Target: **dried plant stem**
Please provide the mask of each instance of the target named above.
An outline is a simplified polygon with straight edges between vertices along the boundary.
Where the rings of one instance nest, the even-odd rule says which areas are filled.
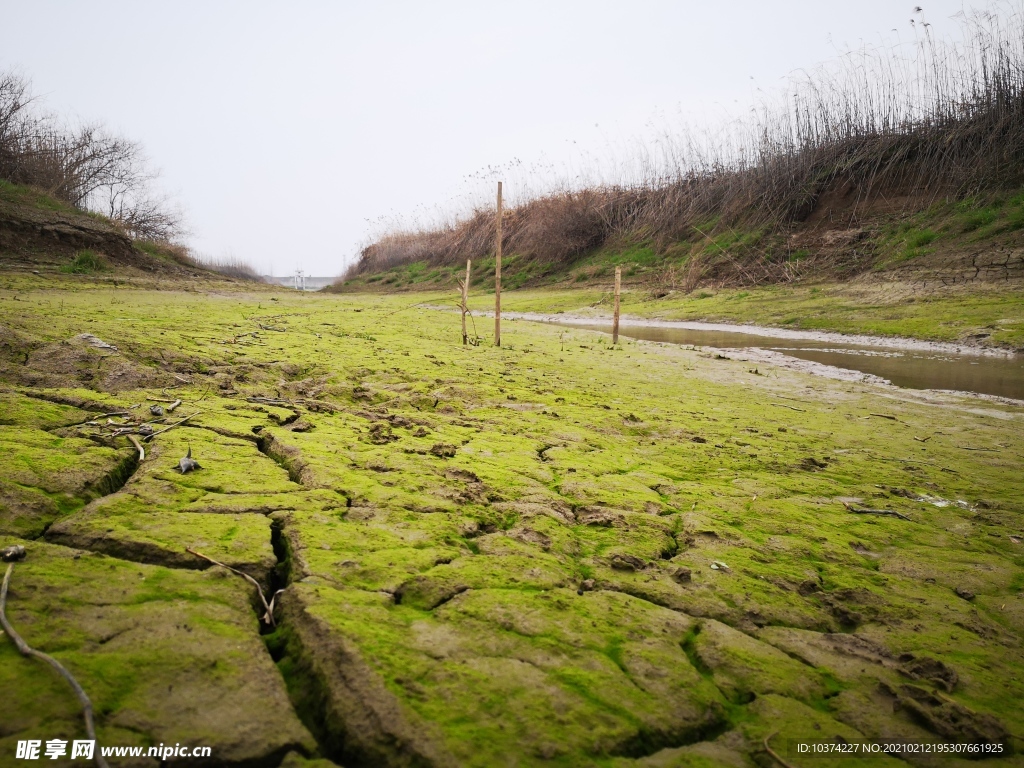
[[[778,733],[778,730],[768,735],[763,739],[763,744],[767,752],[780,764],[786,768],[794,768],[791,764],[786,761],[777,753],[773,750],[769,744],[770,739]]]
[[[61,663],[49,655],[31,648],[21,637],[10,623],[6,616],[6,603],[9,586],[15,563],[11,562],[8,566],[0,590],[0,624],[23,656],[35,657],[50,665],[68,682],[82,706],[86,732],[89,739],[95,742],[96,736],[92,705],[91,701],[79,683]],[[109,768],[98,747],[94,751],[94,763],[101,768]]]
[[[198,411],[166,427],[165,428],[145,437],[145,440],[149,441],[153,438],[175,427],[179,426],[189,420],[205,412],[206,411]]]
[[[261,586],[253,577],[239,570],[226,565],[190,548],[186,548],[186,551],[217,566],[224,568],[242,577],[251,583],[256,589],[261,602],[265,610],[265,614],[260,619],[265,623],[272,627],[276,626],[273,614],[273,610],[276,597],[283,590],[279,590],[273,594],[269,602],[267,600]]]
[[[126,436],[128,439],[138,451],[139,458],[139,462],[144,461],[145,457],[145,452],[144,448],[140,442],[132,433]]]

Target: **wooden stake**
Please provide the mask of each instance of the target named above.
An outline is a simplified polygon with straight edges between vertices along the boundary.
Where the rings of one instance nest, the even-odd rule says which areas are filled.
[[[613,329],[612,333],[613,337],[613,345],[618,343],[620,313],[620,297],[621,275],[621,267],[617,266],[615,270],[614,303],[614,308]]]
[[[466,272],[465,278],[462,284],[462,301],[461,305],[462,323],[462,342],[464,346],[468,344],[468,339],[466,323],[466,316],[468,309],[467,305],[468,297],[468,289],[470,281],[471,264],[471,260],[467,259]]]
[[[501,285],[502,228],[502,182],[498,181],[497,194],[496,242],[495,291],[495,346],[501,346],[500,331],[501,309],[500,299]]]

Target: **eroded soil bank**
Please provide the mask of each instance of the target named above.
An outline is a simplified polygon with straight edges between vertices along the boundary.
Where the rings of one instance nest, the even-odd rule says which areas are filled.
[[[102,744],[209,744],[215,765],[477,766],[510,765],[612,766],[771,765],[764,738],[793,765],[857,765],[787,753],[796,740],[875,739],[1000,745],[991,765],[1019,765],[1024,700],[1024,561],[1020,478],[1024,463],[1024,407],[813,377],[797,371],[639,341],[612,350],[600,333],[509,321],[500,347],[460,345],[459,316],[412,307],[409,298],[54,289],[0,294],[0,421],[5,452],[0,545],[23,542],[29,555],[15,570],[7,612],[28,643],[63,661],[94,699]],[[0,641],[0,764],[20,738],[82,738],[74,699],[51,671]],[[186,551],[187,547],[251,575],[277,603],[276,626],[260,625],[255,587]],[[155,432],[141,463],[123,431],[146,424]],[[864,764],[960,765],[962,758],[865,759]],[[182,475],[175,467],[189,449],[202,468]]]

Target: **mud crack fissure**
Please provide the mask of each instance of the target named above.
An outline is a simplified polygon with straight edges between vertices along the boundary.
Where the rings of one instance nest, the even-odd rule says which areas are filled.
[[[277,563],[268,576],[268,600],[258,582],[250,575],[241,570],[228,566],[187,547],[182,549],[195,557],[193,563],[184,557],[172,558],[164,547],[137,542],[121,551],[107,543],[101,548],[77,542],[73,548],[102,554],[122,561],[184,569],[204,569],[212,567],[222,567],[249,581],[257,592],[251,601],[256,616],[260,634],[265,636],[283,629],[275,619],[276,600],[287,587],[289,580],[290,556],[286,538],[283,533],[283,523],[279,520],[273,520],[270,527],[271,537],[270,543]],[[95,501],[121,492],[141,466],[138,453],[132,451],[94,487],[99,492],[91,496],[90,501]],[[229,437],[244,437],[247,442],[260,449],[264,444],[262,440],[235,434],[224,435],[222,431],[199,425],[189,425],[193,428],[204,429]],[[319,730],[312,725],[309,713],[304,713],[293,705],[293,711],[315,737]],[[100,644],[108,643],[129,630],[120,630],[102,638]],[[276,662],[268,644],[262,643],[269,657]],[[283,491],[279,494],[285,495],[295,491]],[[320,752],[325,753],[319,738]],[[283,753],[275,764],[285,758]],[[40,536],[45,537],[46,531]]]

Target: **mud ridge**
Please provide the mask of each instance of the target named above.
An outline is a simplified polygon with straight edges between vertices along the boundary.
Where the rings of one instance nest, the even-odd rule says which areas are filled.
[[[316,488],[321,487],[316,482],[312,471],[299,450],[280,441],[267,429],[262,429],[255,443],[260,452],[273,460],[288,472],[289,478],[294,482],[308,488]]]
[[[352,768],[379,768],[383,766],[413,766],[420,768],[456,764],[454,758],[428,737],[426,725],[413,723],[411,714],[384,686],[377,675],[348,640],[332,632],[306,610],[301,597],[293,584],[281,596],[282,622],[286,634],[285,655],[293,664],[293,680],[301,685],[298,701],[293,697],[296,710],[308,727],[312,719],[314,735],[326,750],[328,757]]]

